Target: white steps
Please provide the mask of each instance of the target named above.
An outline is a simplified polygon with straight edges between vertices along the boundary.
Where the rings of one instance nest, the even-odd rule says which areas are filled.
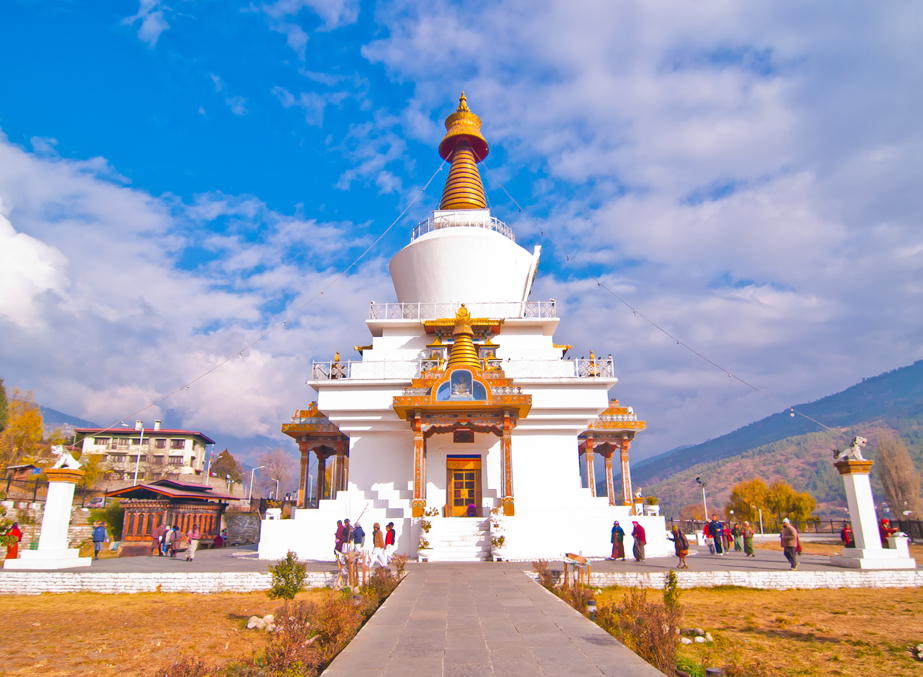
[[[454,518],[428,517],[426,519],[432,523],[432,527],[426,537],[432,547],[428,556],[430,561],[486,561],[491,553],[489,519],[460,517]]]

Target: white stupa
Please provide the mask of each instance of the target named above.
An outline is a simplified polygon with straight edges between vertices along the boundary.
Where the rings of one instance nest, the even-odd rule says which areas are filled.
[[[477,165],[489,151],[478,117],[470,112],[463,93],[458,110],[448,117],[439,152],[451,165],[440,208],[414,229],[410,242],[389,263],[398,303],[371,303],[368,323],[372,345],[357,348],[362,359],[313,363],[310,383],[319,398],[281,428],[298,442],[303,456],[298,508],[293,519],[263,522],[259,551],[261,559],[275,559],[292,549],[303,559],[332,560],[337,519],[360,521],[371,542],[372,525],[393,522],[398,533],[397,551],[434,560],[479,560],[492,556],[515,560],[558,559],[567,551],[601,558],[611,553],[610,530],[617,519],[630,534],[632,519],[646,527],[649,557],[670,553],[663,517],[635,515],[628,461],[629,443],[646,424],[607,394],[617,382],[612,358],[568,359],[568,346],[553,343],[558,321],[555,302],[529,300],[541,248],[530,252],[516,244],[512,230],[489,213]],[[593,462],[597,453],[605,458],[607,495],[597,496]],[[613,487],[611,460],[618,451],[623,481],[619,492]],[[318,459],[316,477],[307,475],[312,453]],[[432,525],[428,533],[420,530],[424,521]]]

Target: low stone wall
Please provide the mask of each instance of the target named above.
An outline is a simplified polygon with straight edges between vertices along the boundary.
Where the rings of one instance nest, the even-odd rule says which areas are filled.
[[[784,571],[772,571],[676,572],[679,588],[689,588],[731,586],[756,589],[777,590],[804,589],[885,588],[923,587],[923,570],[861,571],[850,570],[836,571]],[[620,587],[663,588],[666,573],[602,572],[592,572],[590,584],[594,587]],[[537,579],[537,574],[533,570],[524,572],[533,579]],[[561,572],[556,570],[553,574],[556,583],[560,580]]]
[[[226,592],[250,592],[268,590],[271,585],[270,573],[244,572],[204,573],[96,573],[0,571],[0,594],[31,594],[85,592],[119,594],[147,592],[212,594]],[[307,572],[306,587],[331,587],[336,576],[333,572]]]

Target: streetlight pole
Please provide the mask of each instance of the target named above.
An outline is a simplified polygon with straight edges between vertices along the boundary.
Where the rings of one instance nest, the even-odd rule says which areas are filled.
[[[259,466],[251,469],[251,477],[249,485],[248,496],[248,503],[252,497],[252,488],[255,470],[263,468],[266,466]]]
[[[132,487],[137,485],[137,478],[139,470],[140,457],[141,453],[141,447],[143,444],[143,440],[144,428],[142,423],[140,430],[140,436],[138,449],[136,457],[136,464],[134,472],[133,483]],[[128,425],[124,423],[120,424],[124,427],[128,427]]]
[[[703,506],[705,513],[705,521],[708,522],[708,515],[706,493],[706,489],[707,483],[702,481],[700,477],[696,477],[696,482],[702,487],[703,501]]]

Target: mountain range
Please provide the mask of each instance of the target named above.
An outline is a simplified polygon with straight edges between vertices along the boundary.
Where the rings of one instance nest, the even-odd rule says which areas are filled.
[[[866,456],[874,459],[877,437],[886,430],[902,436],[918,465],[923,464],[923,364],[922,360],[863,381],[843,391],[793,408],[832,428],[825,431],[810,420],[786,410],[704,443],[672,450],[632,465],[632,485],[644,487],[644,495],[655,495],[660,499],[663,514],[675,517],[684,506],[701,500],[701,491],[694,479],[698,476],[709,484],[707,492],[716,505],[726,502],[731,487],[741,480],[760,477],[769,483],[778,479],[786,479],[797,491],[808,491],[817,499],[821,516],[841,515],[845,499],[842,482],[832,464],[832,448],[846,446],[852,436],[861,435],[869,440]],[[877,496],[881,496],[877,474],[873,468],[872,483]]]

